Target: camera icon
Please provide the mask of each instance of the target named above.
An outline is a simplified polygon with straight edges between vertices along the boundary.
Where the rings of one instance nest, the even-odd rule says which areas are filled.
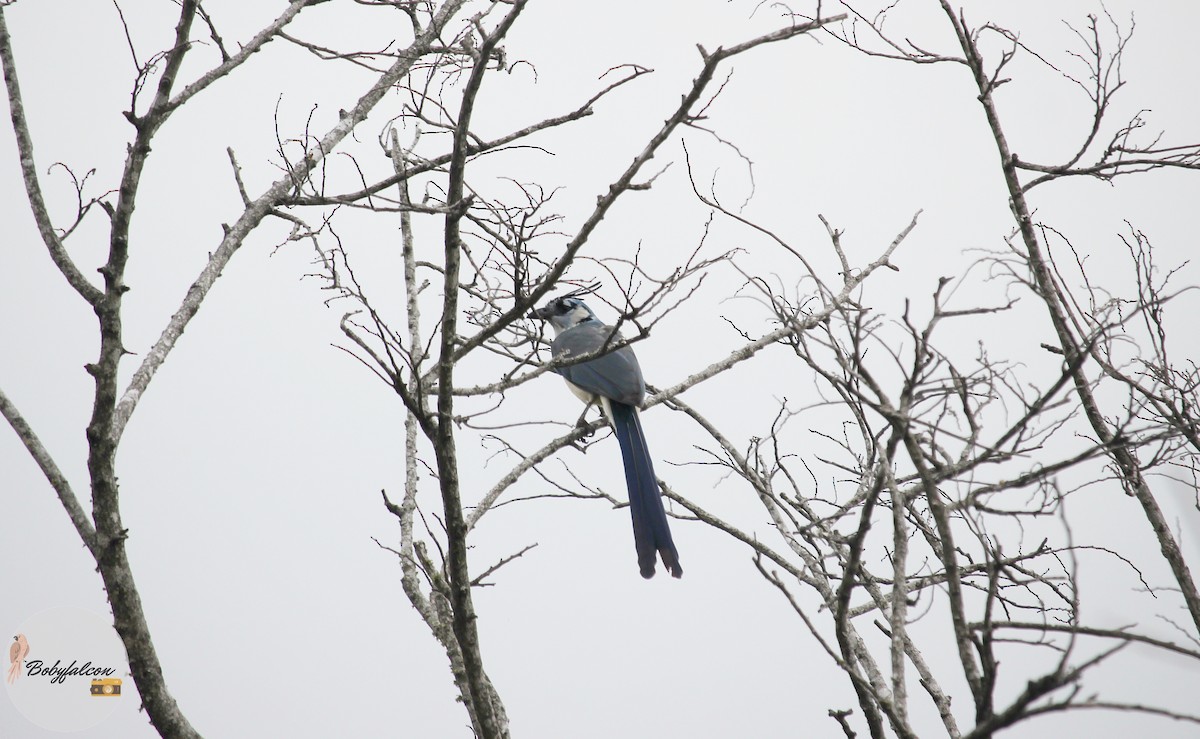
[[[121,695],[121,690],[122,680],[114,678],[105,678],[103,679],[96,679],[91,681],[90,695],[95,696],[100,696],[109,697]]]

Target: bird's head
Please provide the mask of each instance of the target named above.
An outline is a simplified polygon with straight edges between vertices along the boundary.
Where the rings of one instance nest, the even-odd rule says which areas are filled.
[[[597,320],[595,314],[579,297],[569,294],[549,300],[543,307],[530,311],[529,317],[547,321],[554,330],[556,335],[565,330],[590,320]]]

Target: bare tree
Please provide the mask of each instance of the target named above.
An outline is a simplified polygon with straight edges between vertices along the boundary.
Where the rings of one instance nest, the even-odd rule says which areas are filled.
[[[440,4],[402,3],[395,8],[410,20],[411,34],[404,46],[379,56],[374,79],[356,100],[349,100],[336,125],[321,135],[297,140],[302,155],[288,158],[285,174],[259,194],[253,196],[242,186],[237,162],[230,150],[230,160],[245,208],[213,248],[204,267],[125,386],[118,381],[121,362],[129,352],[123,341],[122,317],[126,267],[137,246],[131,242],[131,229],[143,174],[152,161],[152,142],[176,112],[214,85],[223,82],[271,42],[286,37],[284,31],[310,3],[306,0],[291,2],[276,19],[232,50],[217,30],[217,22],[194,0],[182,1],[171,47],[140,60],[127,25],[126,31],[137,68],[130,90],[130,108],[124,113],[133,129],[120,181],[98,196],[89,195],[87,178],[66,170],[78,189],[78,209],[66,225],[54,222],[43,199],[40,173],[34,157],[34,137],[27,120],[4,7],[0,5],[0,57],[6,82],[12,126],[18,145],[21,168],[33,216],[51,259],[75,292],[94,309],[99,322],[100,356],[86,368],[96,382],[91,419],[88,425],[88,480],[93,510],[87,511],[55,458],[12,402],[0,393],[0,410],[52,485],[80,537],[95,560],[113,611],[115,628],[125,646],[133,677],[150,720],[162,736],[198,736],[168,690],[127,555],[115,461],[126,425],[151,382],[219,276],[252,232],[270,217],[284,217],[280,209],[321,172],[325,161],[393,88],[419,70],[467,52],[443,46],[443,36],[464,24],[465,1],[455,0]],[[80,223],[98,207],[109,218],[107,257],[99,269],[104,284],[97,286],[67,250],[66,243]],[[199,47],[208,66],[187,81],[181,78],[184,62]]]
[[[507,68],[499,43],[525,6],[518,0],[500,20],[480,16],[474,28],[456,41],[465,51],[464,69],[451,65],[410,93],[410,101],[382,138],[394,170],[354,192],[331,196],[313,187],[289,203],[298,208],[339,203],[383,210],[374,199],[396,187],[389,201],[400,213],[404,329],[374,299],[354,268],[353,244],[328,245],[327,221],[318,226],[303,225],[293,236],[313,241],[332,301],[351,304],[341,323],[351,351],[397,395],[406,410],[406,485],[399,504],[384,493],[384,503],[400,524],[400,546],[388,548],[398,556],[406,595],[447,653],[458,688],[477,736],[508,736],[508,722],[497,692],[484,670],[471,591],[530,548],[506,556],[473,577],[466,560],[472,531],[518,481],[555,453],[594,434],[603,421],[583,423],[527,455],[478,497],[467,497],[459,485],[458,427],[476,436],[507,409],[506,394],[563,363],[540,363],[541,342],[525,319],[531,308],[558,286],[587,284],[567,277],[568,271],[586,264],[592,276],[604,277],[621,292],[622,301],[611,305],[619,314],[618,326],[634,326],[636,334],[607,348],[611,352],[645,336],[656,322],[686,301],[709,272],[733,260],[730,251],[707,254],[703,242],[667,276],[649,275],[635,259],[588,255],[589,239],[620,197],[652,186],[656,176],[642,171],[680,128],[699,125],[716,91],[710,90],[723,64],[736,56],[817,30],[839,17],[791,22],[771,33],[709,52],[701,47],[699,72],[677,106],[613,182],[602,188],[593,209],[570,235],[548,230],[559,218],[548,210],[552,193],[542,184],[514,183],[517,195],[489,196],[495,185],[466,179],[471,158],[548,128],[568,124],[588,114],[601,99],[648,72],[635,66],[612,71],[617,77],[575,109],[487,142],[471,131],[471,119],[487,71]],[[647,405],[655,405],[725,371],[801,328],[792,324],[746,344],[723,361],[702,369],[672,389],[660,391]],[[911,225],[870,264],[847,270],[824,311],[811,318],[813,325],[824,318],[890,257]],[[454,376],[476,353],[501,357],[494,379],[474,385],[458,385]],[[438,218],[442,249],[436,262],[418,259],[416,217]],[[432,471],[440,494],[436,527],[430,525],[419,501],[421,469]],[[465,75],[457,108],[429,96],[428,89],[444,89]],[[431,131],[450,133],[450,152],[424,152],[421,144]],[[614,499],[593,489],[577,492],[571,482],[555,483],[565,494]],[[437,317],[434,331],[424,334],[420,317],[431,307]],[[422,297],[427,288],[441,282],[437,300]],[[418,205],[412,195],[418,187],[427,195]],[[475,401],[467,411],[457,410],[462,400]],[[486,434],[512,450],[502,436]]]
[[[852,685],[870,735],[921,736],[910,710],[908,672],[914,669],[948,736],[984,736],[1041,713],[1102,706],[1173,715],[1157,707],[1080,699],[1083,674],[1132,641],[1196,657],[1200,651],[1131,630],[1094,628],[1081,620],[1076,580],[1078,550],[1100,551],[1138,571],[1117,549],[1073,542],[1066,500],[1084,487],[1062,489],[1071,472],[1109,459],[1126,472],[1135,447],[1163,443],[1169,432],[1138,420],[1144,405],[1128,408],[1117,432],[1099,411],[1083,364],[1114,326],[1097,319],[1056,350],[1062,364],[1049,376],[1033,381],[1019,364],[994,359],[984,351],[963,361],[939,348],[942,323],[1007,320],[1015,304],[949,306],[949,297],[976,278],[971,274],[935,284],[924,321],[908,310],[893,323],[860,301],[862,282],[889,260],[917,223],[916,216],[869,264],[853,265],[841,243],[842,232],[825,223],[838,271],[824,275],[802,248],[742,216],[693,180],[695,194],[713,213],[768,237],[815,289],[788,295],[769,287],[777,280],[744,271],[731,251],[689,260],[664,279],[648,275],[636,261],[587,257],[588,236],[615,198],[633,187],[638,170],[678,125],[701,126],[693,111],[723,54],[703,52],[704,67],[682,103],[573,236],[553,234],[558,258],[544,261],[530,246],[550,221],[544,188],[523,186],[518,206],[487,198],[479,186],[462,209],[474,247],[462,246],[470,277],[454,279],[456,247],[437,265],[414,262],[412,221],[404,217],[407,332],[393,330],[356,279],[345,249],[320,251],[331,289],[360,306],[342,325],[356,352],[401,398],[410,412],[407,450],[409,474],[403,503],[385,502],[401,523],[400,559],[408,595],[448,651],[464,696],[472,669],[453,623],[470,606],[454,587],[455,537],[467,534],[522,476],[568,445],[582,443],[602,422],[588,423],[528,454],[475,503],[474,511],[459,524],[462,493],[446,496],[452,466],[437,455],[444,532],[426,531],[446,554],[433,560],[416,532],[419,428],[434,440],[424,396],[447,397],[446,365],[481,347],[514,363],[495,380],[450,392],[450,397],[487,395],[493,400],[457,419],[464,428],[483,428],[482,417],[503,412],[504,394],[556,365],[537,363],[537,339],[518,319],[584,258],[621,289],[618,323],[635,327],[634,341],[691,296],[674,294],[719,269],[732,267],[745,277],[745,292],[758,294],[775,328],[753,339],[753,327],[739,328],[747,343],[671,387],[656,388],[651,401],[688,416],[713,442],[709,463],[743,479],[763,505],[781,542],[761,541],[662,482],[666,495],[693,517],[751,546],[761,575],[782,592]],[[790,346],[830,405],[845,410],[840,432],[821,432],[840,455],[818,460],[838,471],[831,489],[786,446],[784,430],[803,410],[782,404],[771,428],[742,447],[679,396],[774,345]],[[1095,36],[1087,46],[1095,80],[1093,125],[1080,151],[1061,167],[1023,166],[1042,174],[1028,186],[1073,174],[1105,176],[1166,166],[1191,166],[1193,148],[1138,148],[1128,140],[1137,122],[1124,126],[1094,165],[1077,166],[1099,135],[1127,35],[1106,58]],[[854,13],[886,45],[878,52],[859,39],[856,24],[834,35],[864,52],[910,61],[959,63],[972,72],[1011,184],[1017,158],[1007,153],[990,94],[999,76],[983,68],[973,34],[947,4],[943,6],[966,56],[940,56],[889,41],[879,20]],[[1026,237],[1020,188],[1012,193],[1018,227],[1009,252],[982,255],[981,263],[1041,296],[1054,295],[1027,274],[1049,276],[1036,248],[1017,250]],[[1000,653],[1009,641],[1050,650],[1044,672],[1020,674],[1027,687],[1011,698],[1000,674]],[[942,605],[941,590],[960,675],[952,677],[922,651],[931,616],[912,614]],[[422,268],[444,276],[441,338],[423,339],[417,323]],[[469,298],[477,333],[442,348],[434,366],[424,371],[429,343],[445,342],[455,283]],[[394,129],[389,143],[396,174],[378,185],[400,184],[397,202],[409,209],[412,178],[430,158],[402,145]],[[975,709],[970,729],[961,729],[946,683],[964,679]],[[561,494],[619,501],[577,479],[555,480],[538,470]],[[831,623],[823,629],[791,589],[796,584],[810,587]],[[408,134],[419,124],[461,130],[464,120],[421,118],[422,97],[412,103]],[[446,185],[435,186],[437,207],[450,209],[457,200],[452,155]],[[873,614],[887,645],[882,653],[857,623]],[[1075,660],[1076,641],[1085,635],[1110,643]],[[1072,442],[1080,415],[1091,427],[1095,440]],[[851,736],[849,712],[830,713]],[[1023,50],[1014,33],[985,27]],[[723,51],[728,57],[778,34]],[[484,571],[488,575],[528,550],[521,550]],[[1051,300],[1049,314],[1058,328],[1061,309]],[[890,536],[872,535],[875,527],[890,527]]]
[[[782,593],[852,686],[869,735],[929,736],[908,683],[913,672],[948,737],[982,737],[1042,714],[1085,708],[1134,711],[1200,723],[1198,716],[1084,692],[1084,675],[1133,642],[1200,659],[1195,583],[1148,478],[1152,474],[1174,475],[1194,484],[1194,366],[1173,363],[1166,350],[1165,305],[1184,290],[1166,287],[1178,269],[1157,270],[1147,239],[1135,227],[1119,238],[1135,274],[1130,298],[1095,285],[1070,238],[1035,218],[1027,194],[1037,186],[1078,175],[1104,179],[1168,168],[1200,168],[1200,145],[1170,146],[1140,137],[1144,112],[1114,127],[1107,121],[1112,97],[1124,84],[1120,69],[1133,26],[1090,15],[1082,29],[1067,26],[1083,49],[1067,52],[1086,72],[1076,77],[1022,42],[1020,33],[987,23],[975,27],[945,0],[939,6],[960,48],[940,53],[918,38],[890,34],[905,9],[891,5],[875,14],[848,4],[852,20],[830,31],[840,41],[871,56],[923,65],[948,64],[966,70],[993,138],[1015,223],[1004,251],[980,254],[979,268],[932,285],[932,298],[909,301],[893,320],[865,303],[831,301],[813,268],[797,259],[819,289],[808,295],[779,292],[786,279],[749,278],[775,323],[797,329],[781,339],[808,370],[823,402],[802,407],[783,402],[771,427],[744,445],[722,433],[719,425],[676,398],[666,402],[691,418],[710,436],[709,461],[744,480],[761,502],[778,540],[751,537],[727,518],[672,491],[667,494],[694,516],[751,547],[761,575]],[[1082,88],[1093,108],[1081,143],[1058,165],[1027,163],[1010,147],[994,97],[1012,60],[1024,55]],[[1164,640],[1138,628],[1101,628],[1084,620],[1078,582],[1080,552],[1102,552],[1118,567],[1129,567],[1151,594],[1178,592],[1192,623],[1176,625],[1181,641]],[[1151,585],[1120,543],[1076,541],[1069,512],[1098,482],[1110,480],[1138,500],[1173,578],[1172,586]],[[1034,295],[1059,342],[1041,347],[1060,360],[1048,375],[990,355],[984,342],[972,357],[941,337],[947,324],[969,323],[977,336],[1035,318],[1017,304],[1022,293]],[[786,431],[824,405],[842,416],[814,430],[832,451],[801,456]],[[980,273],[1009,282],[1006,302],[980,305],[969,298]],[[749,222],[697,187],[699,199],[726,216],[765,233],[798,258],[801,251],[764,226]],[[1008,686],[1001,665],[1041,651],[1037,670],[1023,669]],[[953,667],[932,655],[949,629],[958,662]],[[1130,388],[1124,404],[1105,403],[1102,385],[1115,381]],[[952,711],[955,683],[968,688],[974,715]],[[829,710],[847,737],[856,735],[852,710]],[[1003,46],[994,60],[987,59],[980,45],[997,39]],[[829,237],[837,249],[842,233],[829,226]]]
[[[572,470],[574,455],[606,442],[602,417],[534,417],[520,399],[561,367],[527,313],[560,290],[591,291],[624,335],[605,352],[636,344],[663,322],[713,300],[704,283],[728,283],[749,308],[726,320],[733,339],[715,360],[688,356],[645,403],[687,429],[696,454],[680,465],[703,469],[736,493],[722,499],[684,491],[668,471],[659,482],[677,520],[702,525],[749,548],[756,572],[784,601],[853,692],[855,707],[828,710],[844,735],[985,737],[1037,716],[1079,709],[1118,709],[1200,723],[1198,716],[1085,691],[1085,678],[1130,643],[1200,659],[1200,597],[1152,482],[1156,474],[1181,479],[1194,489],[1199,449],[1195,362],[1168,350],[1167,307],[1186,291],[1158,267],[1148,239],[1132,224],[1119,240],[1134,280],[1121,288],[1096,284],[1069,235],[1036,218],[1029,191],[1059,181],[1198,167],[1200,148],[1142,140],[1143,116],[1111,126],[1109,118],[1131,29],[1104,15],[1073,31],[1083,75],[996,24],[973,25],[946,0],[926,3],[944,16],[948,49],[891,32],[908,6],[868,10],[817,3],[807,16],[783,11],[777,29],[698,51],[693,78],[657,110],[626,111],[618,120],[650,123],[646,137],[627,151],[604,144],[612,176],[587,184],[595,197],[577,217],[559,213],[559,184],[513,155],[550,151],[558,134],[613,106],[652,71],[634,64],[615,67],[557,111],[496,132],[481,123],[502,80],[534,68],[509,41],[528,13],[525,0],[360,1],[354,11],[405,26],[401,39],[375,50],[342,48],[295,29],[294,19],[319,0],[299,0],[234,50],[200,1],[182,0],[172,45],[142,61],[129,25],[125,31],[137,66],[126,117],[134,128],[120,180],[96,196],[89,178],[66,168],[79,204],[65,225],[50,217],[18,83],[18,64],[0,5],[0,52],[28,202],[52,262],[99,318],[100,355],[87,369],[96,385],[87,437],[91,511],[21,412],[0,392],[0,409],[52,486],[100,572],[146,713],[162,736],[198,736],[167,688],[126,550],[115,461],[126,425],[145,391],[235,253],[271,220],[291,230],[281,247],[312,249],[313,273],[341,318],[342,346],[381,386],[403,416],[403,489],[381,494],[399,534],[378,546],[396,556],[403,592],[444,652],[474,736],[510,736],[502,689],[489,674],[474,596],[538,543],[497,554],[477,544],[494,511],[517,503],[531,511],[548,497],[627,504]],[[731,65],[808,37],[893,62],[959,69],[964,96],[979,99],[1015,221],[1002,250],[979,253],[976,266],[957,276],[906,285],[904,309],[890,315],[868,288],[896,264],[923,216],[905,216],[880,244],[849,243],[846,231],[817,213],[780,213],[758,220],[717,193],[719,163],[684,143],[703,139],[752,174],[754,165],[716,121],[725,93],[737,88]],[[125,266],[138,252],[130,227],[155,138],[176,112],[270,47],[308,54],[336,73],[370,80],[324,133],[278,126],[275,158],[279,178],[255,195],[230,149],[231,178],[243,207],[127,382],[123,383]],[[1008,140],[995,97],[1015,59],[1028,60],[1082,88],[1093,109],[1078,147],[1050,166],[1022,160]],[[597,235],[621,217],[616,204],[668,187],[662,174],[674,165],[703,213],[671,269],[659,271],[639,248],[599,248]],[[1191,617],[1174,642],[1137,627],[1107,628],[1086,620],[1079,575],[1097,554],[1108,568],[1134,574],[1152,597],[1179,597]],[[1118,543],[1077,539],[1075,503],[1114,485],[1135,496],[1172,575],[1170,594]],[[1032,321],[1049,326],[1056,340],[1036,363],[995,356],[982,344],[961,341]],[[724,383],[737,386],[749,405],[772,408],[770,425],[750,435],[734,430],[734,408],[705,408],[696,391]],[[101,287],[65,245],[97,207],[109,217]],[[741,368],[777,361],[778,385],[746,391],[734,379]],[[497,448],[482,487],[466,449]],[[822,243],[792,237],[800,220],[821,224]],[[975,288],[986,281],[1005,283],[1003,300],[976,299]],[[796,78],[787,65],[771,70],[781,90]],[[399,257],[381,270],[380,250]],[[736,502],[757,505],[751,521]]]

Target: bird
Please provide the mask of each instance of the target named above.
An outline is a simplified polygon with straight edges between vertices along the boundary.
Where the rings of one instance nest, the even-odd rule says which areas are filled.
[[[26,637],[23,633],[19,633],[13,637],[14,642],[10,647],[9,653],[10,665],[7,675],[7,682],[12,685],[19,676],[20,671],[22,667],[24,659],[29,654],[29,645]]]
[[[556,333],[550,351],[554,359],[584,356],[599,350],[606,353],[577,363],[557,367],[553,370],[563,377],[569,389],[586,404],[600,404],[619,444],[623,460],[640,574],[645,578],[653,578],[658,557],[673,577],[680,578],[683,572],[670,530],[639,415],[646,393],[645,382],[635,354],[628,345],[620,346],[622,339],[614,327],[604,324],[578,295],[592,290],[586,289],[553,298],[542,307],[531,311],[529,317],[546,321]]]

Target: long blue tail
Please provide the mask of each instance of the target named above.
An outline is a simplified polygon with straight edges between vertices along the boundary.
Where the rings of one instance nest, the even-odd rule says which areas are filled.
[[[673,577],[678,578],[682,576],[678,553],[673,541],[644,435],[636,408],[610,399],[611,421],[621,449],[625,469],[635,542],[641,574],[645,578],[651,578],[655,574],[656,560],[659,556]]]

